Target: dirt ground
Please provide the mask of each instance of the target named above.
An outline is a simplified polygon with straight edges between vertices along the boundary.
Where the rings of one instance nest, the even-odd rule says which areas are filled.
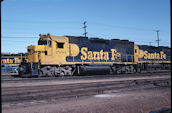
[[[55,100],[50,102],[37,102],[19,103],[22,104],[17,106],[9,105],[12,106],[7,108],[2,104],[2,113],[149,113],[149,112],[154,110],[158,110],[162,108],[169,108],[171,105],[171,93],[170,88],[157,88],[153,89],[149,89],[130,91],[126,91],[118,92],[112,91],[104,92],[104,94],[94,95],[93,96],[79,97],[68,99]]]
[[[46,86],[50,85],[48,86],[54,85],[69,84],[85,83],[100,82],[117,81],[125,81],[132,80],[151,79],[149,78],[160,79],[169,78],[169,76],[168,76],[164,75],[166,76],[161,76],[145,77],[133,77],[117,78],[106,78],[100,79],[102,78],[96,79],[90,79],[86,80],[84,79],[76,80],[78,79],[71,80],[73,79],[67,80],[55,80],[39,81],[21,81],[23,80],[19,81],[2,82],[1,86],[4,88],[7,87],[20,87],[35,86],[39,86],[48,85]]]

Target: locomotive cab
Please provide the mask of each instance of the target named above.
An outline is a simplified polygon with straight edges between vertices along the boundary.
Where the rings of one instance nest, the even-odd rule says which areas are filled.
[[[28,57],[28,62],[36,62],[34,63],[38,62],[37,63],[42,59],[40,58],[46,55],[50,55],[50,52],[48,52],[48,49],[51,48],[51,42],[52,42],[50,38],[51,37],[49,37],[45,35],[40,35],[39,42],[38,40],[38,45],[32,45],[27,47]]]
[[[55,67],[56,65],[56,67],[67,63],[66,61],[66,57],[72,55],[72,56],[76,56],[79,52],[79,49],[72,44],[69,44],[68,38],[64,36],[51,36],[49,34],[45,35],[40,35],[39,42],[38,40],[38,45],[32,45],[27,47],[28,56],[27,57],[28,61],[26,65],[25,66],[30,68],[27,69],[31,70],[31,75],[35,76],[39,75],[41,69],[42,67],[43,71],[45,66],[47,70],[47,65],[51,65]],[[23,70],[25,71],[21,73],[24,73],[28,71],[25,69],[21,69],[22,67],[19,68],[23,71]],[[74,52],[68,51],[72,49],[75,48],[75,50]],[[75,54],[75,51],[77,51],[77,54]],[[22,66],[24,66],[23,63]]]

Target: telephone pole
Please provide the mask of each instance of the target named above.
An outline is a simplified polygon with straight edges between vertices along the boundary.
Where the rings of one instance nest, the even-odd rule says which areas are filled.
[[[158,44],[158,48],[159,46],[159,41],[160,43],[159,36],[159,31],[161,30],[156,30],[157,34],[157,40],[156,40]]]
[[[84,21],[83,25],[84,23],[84,28],[83,26],[84,30],[83,36],[84,34],[85,38],[87,33],[86,30],[87,25],[86,27],[86,21]]]

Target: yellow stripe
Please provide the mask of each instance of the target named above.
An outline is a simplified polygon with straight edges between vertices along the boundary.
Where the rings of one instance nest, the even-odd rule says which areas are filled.
[[[138,63],[171,63],[171,61],[138,61]]]
[[[62,65],[66,65],[79,64],[111,64],[109,65],[118,64],[122,64],[126,65],[131,64],[138,64],[134,62],[65,62],[67,63],[63,63]],[[57,64],[47,64],[50,65],[59,65]],[[46,64],[41,64],[44,65],[48,65]]]

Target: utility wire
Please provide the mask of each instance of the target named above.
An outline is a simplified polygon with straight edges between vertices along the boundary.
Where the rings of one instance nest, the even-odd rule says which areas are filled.
[[[3,36],[1,37],[6,39],[7,38],[23,38],[21,39],[28,38],[35,38],[36,39],[40,37],[23,37],[19,36],[21,37],[13,36]]]
[[[143,28],[134,27],[122,26],[118,26],[105,24],[99,23],[91,23],[93,24],[101,26],[104,26],[112,28],[112,27],[115,28],[129,29],[133,30],[131,29],[135,30],[146,31],[157,31],[153,29],[149,29],[145,28],[147,29]]]
[[[6,20],[2,20],[2,24],[3,22],[7,23],[11,23],[9,24],[14,23],[23,23],[28,24],[26,23],[31,23],[35,24],[35,23],[50,24],[57,24],[55,23],[62,24],[66,24],[64,23],[69,24],[78,23],[78,26],[80,22],[81,24],[81,21],[32,21],[18,20],[17,21],[13,20],[14,21]],[[90,22],[90,26],[91,24],[94,25],[102,26],[106,27],[115,28],[128,29],[132,30],[147,31],[156,31],[156,29],[152,29],[146,28],[137,27],[123,26],[119,26],[106,24],[102,23],[94,22]],[[170,33],[170,32],[164,30],[160,30],[163,32]]]
[[[2,43],[7,43],[7,42],[26,42],[27,43],[29,42],[29,43],[35,43],[35,42],[33,42],[33,40],[6,40],[6,39],[5,40],[4,39],[1,40],[1,45]],[[36,43],[37,43],[37,42]]]
[[[2,20],[2,22],[7,23],[35,23],[33,24],[38,23],[54,23],[52,24],[56,23],[61,24],[68,23],[66,24],[73,23],[81,23],[81,21],[51,21],[53,20],[47,21],[33,21],[19,20],[11,20],[13,21],[7,20]]]

